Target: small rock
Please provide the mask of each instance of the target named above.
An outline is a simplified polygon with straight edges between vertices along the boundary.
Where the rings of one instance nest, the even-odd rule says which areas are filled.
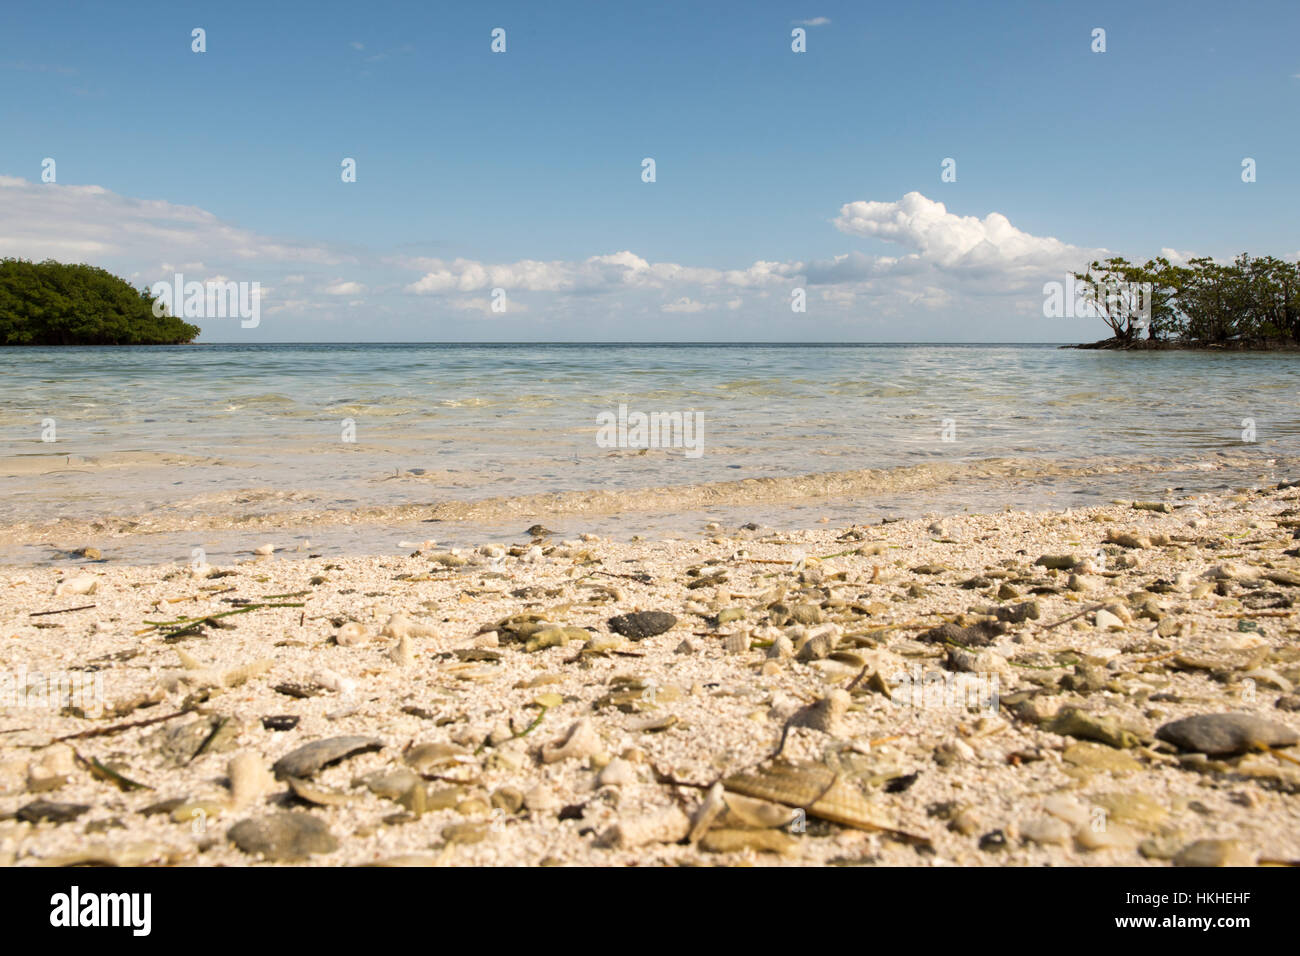
[[[1124,749],[1135,747],[1140,744],[1139,738],[1131,732],[1121,727],[1115,718],[1093,714],[1071,707],[1062,710],[1060,714],[1044,728],[1051,732],[1086,740],[1093,740],[1114,747]]]
[[[841,731],[841,719],[852,702],[851,694],[837,687],[824,697],[798,711],[791,719],[791,726],[803,726],[833,735],[839,735]]]
[[[494,791],[489,799],[493,808],[504,810],[508,814],[513,815],[519,813],[523,807],[525,798],[523,793],[517,788],[512,786],[503,786]]]
[[[1123,621],[1114,614],[1107,610],[1103,609],[1095,611],[1094,622],[1096,628],[1108,630],[1113,629],[1118,630],[1122,630],[1125,626]]]
[[[1079,556],[1074,554],[1056,555],[1045,555],[1040,556],[1034,564],[1050,570],[1069,570],[1075,567],[1080,561]]]
[[[959,740],[945,741],[934,748],[934,758],[937,764],[945,767],[974,758],[975,754],[972,748],[963,741]]]
[[[260,855],[272,862],[295,862],[304,860],[313,854],[334,852],[340,846],[321,819],[304,812],[278,812],[265,817],[242,821],[229,829],[228,838],[247,854]]]
[[[644,611],[620,615],[609,619],[608,624],[613,632],[634,641],[638,641],[664,633],[676,625],[677,619],[674,615],[661,611]]]
[[[468,845],[481,842],[489,837],[492,831],[490,823],[480,822],[466,822],[450,824],[444,827],[441,832],[442,838],[447,844],[456,845]]]
[[[724,642],[724,648],[725,652],[731,655],[735,655],[747,653],[750,649],[750,642],[748,637],[742,633],[734,633],[727,636]]]
[[[949,644],[961,647],[983,647],[993,644],[996,638],[1006,633],[1009,628],[1005,622],[984,620],[965,628],[949,622],[919,634],[917,640],[929,643]]]
[[[611,786],[620,787],[635,784],[637,780],[635,768],[630,762],[621,758],[615,758],[601,770],[597,778],[598,787]]]
[[[381,631],[381,636],[398,639],[405,637],[420,638],[436,637],[440,634],[436,627],[414,621],[405,614],[396,613],[391,615]]]
[[[79,575],[81,576],[66,579],[57,585],[54,593],[55,597],[67,594],[78,595],[88,595],[94,593],[97,587],[98,579],[91,575]]]
[[[1165,724],[1157,730],[1156,737],[1172,744],[1183,750],[1202,753],[1213,756],[1242,754],[1262,747],[1286,747],[1300,742],[1300,737],[1287,725],[1242,713],[1225,713],[1193,716]]]
[[[558,808],[562,803],[551,788],[543,784],[539,784],[524,795],[524,807],[533,812],[546,812]]]
[[[273,787],[273,776],[267,768],[262,756],[249,750],[238,754],[229,761],[227,771],[230,783],[232,809],[242,809],[261,797]]]
[[[1121,750],[1091,742],[1081,742],[1066,748],[1062,755],[1064,761],[1076,767],[1120,773],[1136,772],[1142,769],[1142,765],[1136,758]]]
[[[1255,855],[1236,841],[1229,839],[1202,839],[1187,845],[1173,857],[1174,866],[1206,867],[1255,866]]]
[[[405,668],[414,664],[415,660],[414,648],[409,635],[403,634],[395,645],[389,649],[388,656],[397,666]]]
[[[1072,837],[1072,829],[1066,822],[1055,817],[1048,816],[1035,818],[1025,822],[1020,828],[1020,835],[1025,841],[1048,845],[1067,845]]]
[[[275,777],[282,780],[288,777],[308,778],[325,767],[352,756],[382,749],[384,745],[378,738],[359,736],[341,736],[312,742],[296,749],[280,759],[273,766]]]
[[[340,646],[350,647],[359,645],[368,641],[369,637],[364,626],[356,622],[348,622],[339,628],[336,634],[336,643]]]
[[[1095,830],[1090,826],[1084,826],[1075,832],[1075,842],[1082,849],[1090,851],[1105,850],[1131,850],[1138,845],[1138,833],[1119,823],[1110,823],[1105,826]]]
[[[654,843],[676,843],[687,836],[691,828],[690,818],[676,805],[616,823],[605,835],[604,842],[613,847],[632,848]]]
[[[587,718],[583,718],[572,725],[562,739],[543,745],[540,757],[545,764],[571,759],[584,759],[601,751],[601,742],[593,722]]]
[[[771,660],[776,660],[787,659],[793,656],[795,652],[794,645],[790,638],[782,634],[773,639],[771,646],[767,650],[767,658]]]
[[[783,831],[775,829],[714,829],[706,832],[701,839],[699,845],[704,851],[714,853],[729,853],[747,850],[766,853],[787,854],[793,852],[797,847],[797,841]]]
[[[66,823],[76,819],[92,808],[87,805],[51,802],[40,800],[26,805],[20,808],[15,815],[18,820],[33,823],[45,822],[58,823]]]

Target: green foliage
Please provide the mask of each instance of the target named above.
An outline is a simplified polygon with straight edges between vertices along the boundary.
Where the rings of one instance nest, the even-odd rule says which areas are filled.
[[[137,290],[127,282],[102,269],[83,264],[64,264],[49,260],[37,264],[23,259],[0,259],[0,345],[140,345],[189,343],[200,334],[200,329],[166,313],[156,317],[153,311],[154,297],[146,290]]]
[[[1137,266],[1120,257],[1090,263],[1087,272],[1074,276],[1087,284],[1082,293],[1120,341],[1128,343],[1138,340],[1144,331],[1150,340],[1173,340],[1198,345],[1217,345],[1300,341],[1300,263],[1292,264],[1270,256],[1255,258],[1243,253],[1226,266],[1207,257],[1191,259],[1185,267],[1174,266],[1161,257]],[[1145,318],[1123,290],[1133,284],[1150,284],[1149,317]]]

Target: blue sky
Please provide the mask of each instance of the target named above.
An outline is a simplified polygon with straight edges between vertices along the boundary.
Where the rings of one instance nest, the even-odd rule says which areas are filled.
[[[634,4],[154,3],[9,5],[0,39],[0,254],[93,261],[146,286],[184,268],[187,277],[260,281],[267,292],[259,328],[204,321],[206,341],[498,339],[1069,340],[1102,336],[1089,322],[1043,319],[1041,284],[1103,248],[1131,255],[1268,253],[1294,257],[1300,249],[1300,6],[1293,2],[940,4],[784,3]],[[791,30],[807,21],[807,53],[791,52]],[[790,288],[807,288],[808,312],[791,313]],[[495,287],[507,292],[505,315],[484,308]],[[340,182],[342,158],[357,159],[357,183]],[[57,160],[57,182],[41,183],[42,158]],[[192,28],[206,29],[207,53],[191,52]],[[1257,160],[1258,181],[1241,182],[1242,158]],[[493,27],[506,29],[506,53],[490,52]],[[940,162],[956,159],[957,182],[940,182]],[[656,183],[641,182],[642,158],[656,159]],[[1106,29],[1106,53],[1090,51],[1094,27]],[[1012,235],[988,225],[991,213],[1007,218]]]

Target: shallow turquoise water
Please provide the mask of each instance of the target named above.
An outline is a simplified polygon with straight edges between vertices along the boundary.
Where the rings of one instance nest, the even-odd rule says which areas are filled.
[[[1025,459],[1027,472],[1056,461],[1159,462],[1203,470],[1225,455],[1248,460],[1288,459],[1300,450],[1300,361],[1293,355],[1095,352],[1034,345],[358,345],[210,345],[170,348],[0,349],[0,521],[37,521],[172,508],[335,508],[472,499],[591,488],[626,489],[1002,458]],[[702,452],[601,448],[596,417],[622,404],[632,411],[699,414]],[[47,419],[53,419],[56,442],[41,441]]]

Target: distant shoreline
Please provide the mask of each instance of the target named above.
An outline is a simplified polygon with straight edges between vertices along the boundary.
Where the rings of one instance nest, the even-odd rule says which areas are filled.
[[[1198,343],[1168,340],[1144,340],[1124,341],[1114,337],[1096,342],[1059,346],[1063,349],[1129,351],[1185,351],[1208,352],[1291,352],[1300,351],[1300,342],[1292,339],[1252,339],[1231,341],[1220,343]]]

